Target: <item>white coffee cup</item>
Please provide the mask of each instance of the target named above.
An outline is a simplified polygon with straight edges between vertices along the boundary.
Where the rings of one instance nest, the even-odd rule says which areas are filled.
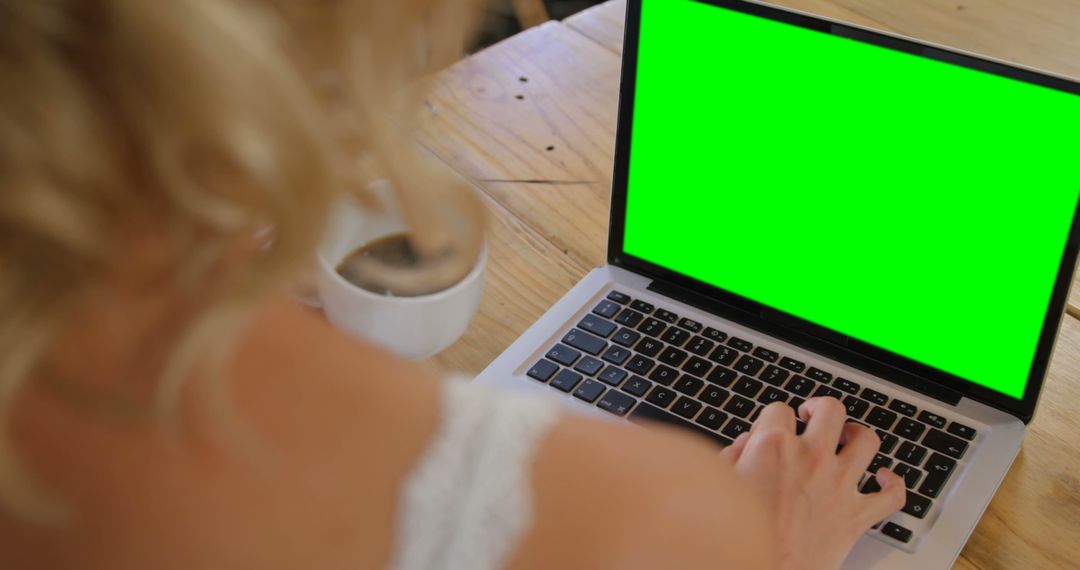
[[[421,296],[400,297],[376,293],[357,286],[344,279],[336,270],[341,261],[359,247],[385,236],[405,232],[406,228],[399,213],[391,207],[383,212],[370,212],[352,200],[342,200],[335,206],[324,238],[318,249],[315,276],[317,302],[330,322],[341,330],[374,342],[407,359],[420,359],[438,353],[451,345],[464,333],[477,311],[481,299],[487,249],[485,245],[476,264],[462,280],[441,291]]]

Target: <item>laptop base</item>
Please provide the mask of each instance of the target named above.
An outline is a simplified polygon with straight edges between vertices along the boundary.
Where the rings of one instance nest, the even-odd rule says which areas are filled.
[[[932,508],[920,519],[901,512],[887,519],[915,532],[910,543],[899,543],[877,531],[872,531],[858,543],[844,565],[846,569],[943,568],[952,566],[1019,450],[1026,430],[1024,424],[1008,414],[964,397],[957,406],[951,406],[732,322],[648,291],[649,279],[610,265],[593,270],[573,288],[481,373],[475,381],[498,388],[556,400],[570,411],[613,421],[624,421],[617,416],[577,397],[528,376],[528,371],[539,361],[612,291],[622,292],[659,307],[667,308],[697,323],[722,329],[731,335],[794,357],[810,366],[832,371],[861,385],[913,404],[919,408],[959,420],[976,429],[978,434]]]

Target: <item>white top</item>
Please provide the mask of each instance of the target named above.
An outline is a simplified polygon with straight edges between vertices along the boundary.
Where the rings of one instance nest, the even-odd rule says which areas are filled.
[[[534,453],[558,415],[553,403],[498,392],[455,379],[446,382],[442,391],[441,421],[432,441],[401,489],[394,549],[390,569],[398,570],[494,570],[504,565],[531,524],[532,506],[530,475]]]

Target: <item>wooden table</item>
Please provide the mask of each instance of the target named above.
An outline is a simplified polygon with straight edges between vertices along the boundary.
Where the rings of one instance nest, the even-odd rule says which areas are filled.
[[[591,268],[604,263],[624,6],[624,0],[613,0],[566,20],[537,26],[462,61],[441,73],[427,102],[418,139],[428,149],[480,189],[489,207],[491,248],[484,302],[473,325],[459,342],[432,361],[441,367],[477,374]],[[1066,317],[1037,418],[1032,422],[1024,448],[958,562],[959,568],[1080,568],[1080,383],[1080,319]],[[785,0],[780,4],[1080,77],[1080,1],[1063,0]],[[1080,285],[1072,293],[1072,311],[1080,318]]]

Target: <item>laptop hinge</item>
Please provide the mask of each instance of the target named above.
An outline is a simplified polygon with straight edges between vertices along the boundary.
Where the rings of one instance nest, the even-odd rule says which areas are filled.
[[[959,403],[963,395],[934,381],[926,379],[855,351],[850,347],[851,339],[752,302],[734,298],[726,300],[700,294],[684,287],[660,280],[653,280],[647,288],[659,294],[796,345],[825,357],[885,379],[929,397],[953,406]]]

